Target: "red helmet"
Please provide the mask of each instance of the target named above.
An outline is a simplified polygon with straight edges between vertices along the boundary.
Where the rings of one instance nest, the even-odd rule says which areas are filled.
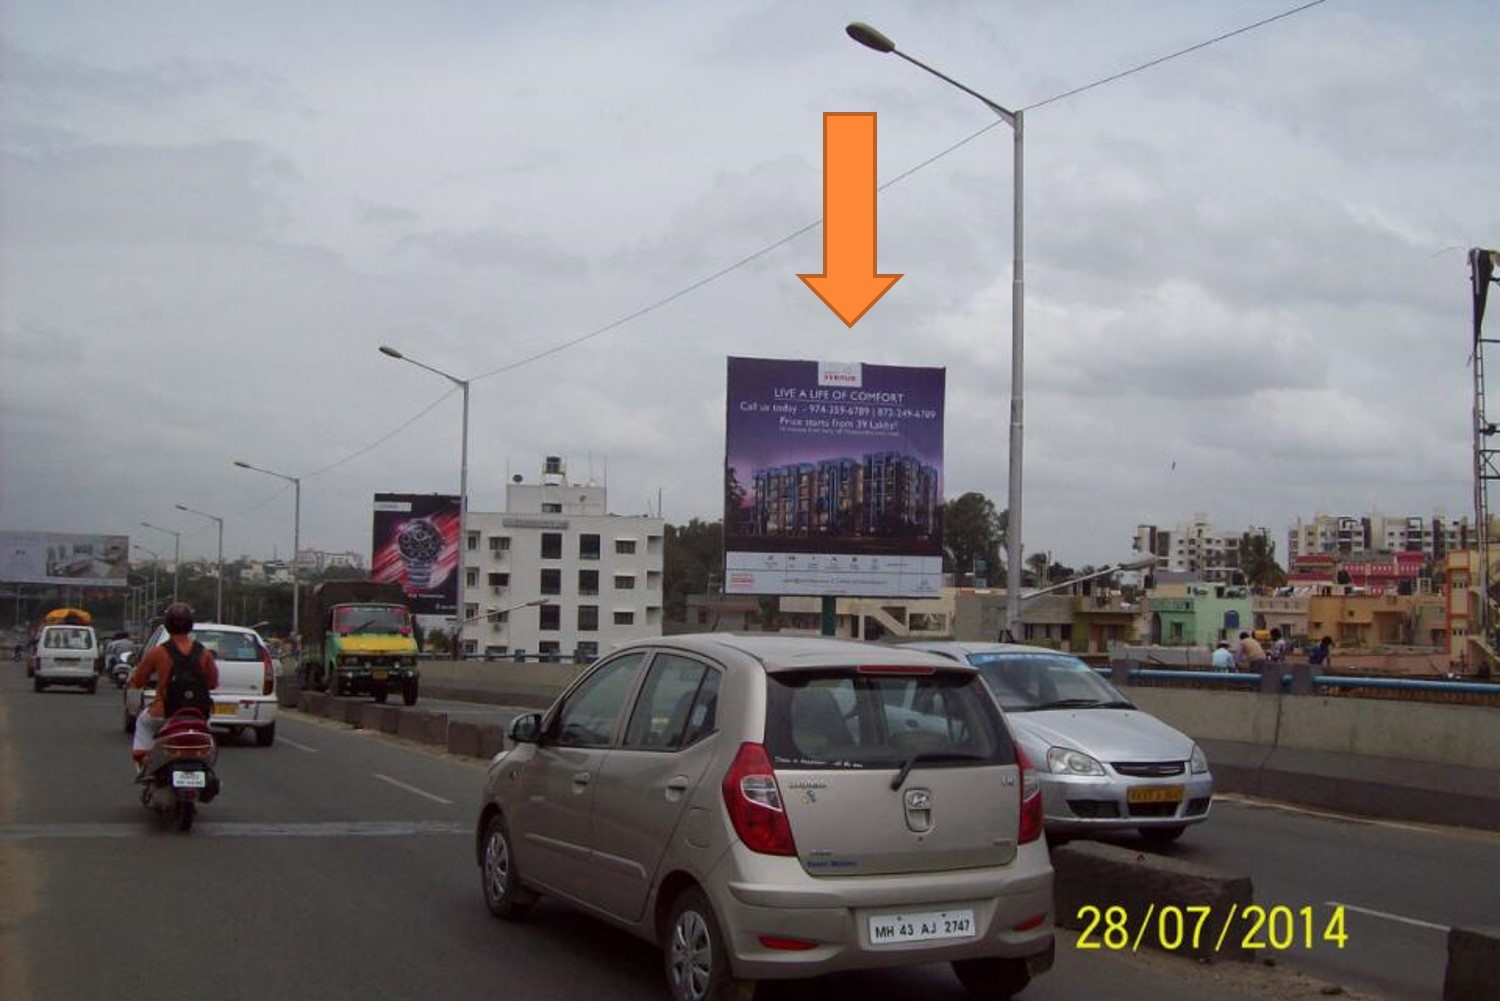
[[[165,609],[163,616],[163,623],[169,635],[178,635],[190,633],[194,626],[194,611],[191,606],[184,602],[174,602]]]

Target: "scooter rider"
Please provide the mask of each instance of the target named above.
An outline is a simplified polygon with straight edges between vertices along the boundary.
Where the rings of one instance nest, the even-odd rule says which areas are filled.
[[[176,602],[164,611],[163,622],[168,636],[165,642],[149,649],[135,667],[127,683],[129,688],[154,687],[155,695],[151,702],[143,707],[137,718],[131,757],[139,767],[151,749],[165,714],[165,700],[174,660],[167,647],[172,644],[183,657],[191,658],[195,649],[199,651],[195,665],[203,676],[205,687],[210,691],[218,687],[219,672],[213,652],[196,643],[192,635],[194,624],[194,611],[187,603]]]

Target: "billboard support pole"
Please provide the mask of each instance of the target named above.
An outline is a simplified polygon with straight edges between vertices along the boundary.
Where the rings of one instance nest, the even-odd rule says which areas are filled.
[[[823,595],[821,609],[821,636],[836,636],[836,597],[831,595]]]

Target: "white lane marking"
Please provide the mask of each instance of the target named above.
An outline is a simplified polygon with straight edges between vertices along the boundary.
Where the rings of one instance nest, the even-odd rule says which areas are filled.
[[[298,742],[282,736],[281,742],[306,753],[318,753],[318,749]]]
[[[1341,907],[1353,912],[1415,926],[1448,933],[1450,927],[1433,923],[1376,910],[1361,907],[1336,901],[1326,901],[1326,905],[1332,907]]]
[[[190,837],[389,837],[431,834],[472,834],[472,830],[464,823],[439,821],[356,821],[309,823],[209,822],[201,821],[194,825]],[[164,833],[151,817],[145,817],[141,823],[57,824],[0,827],[0,842],[55,840],[109,839],[148,837]]]
[[[1386,818],[1370,817],[1327,811],[1292,803],[1264,799],[1241,793],[1226,793],[1216,791],[1213,796],[1214,803],[1230,803],[1252,809],[1264,809],[1319,819],[1392,829],[1422,834],[1439,834],[1462,837],[1473,840],[1496,841],[1497,837],[1493,832],[1457,826],[1396,821]]]
[[[371,773],[374,777],[409,792],[444,805],[454,805],[452,801],[399,781],[391,777],[378,773]]]

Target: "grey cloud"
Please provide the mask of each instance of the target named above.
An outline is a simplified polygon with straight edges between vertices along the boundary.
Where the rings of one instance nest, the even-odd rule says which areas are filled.
[[[404,226],[413,225],[420,221],[420,215],[416,212],[404,208],[378,203],[356,198],[354,202],[354,209],[356,220],[363,224],[378,226]]]
[[[0,168],[5,178],[7,242],[33,241],[65,244],[85,238],[105,243],[132,243],[155,240],[262,239],[272,234],[282,211],[275,186],[295,180],[296,173],[287,160],[252,142],[227,141],[183,146],[88,146],[27,155],[0,153]]]
[[[128,68],[115,68],[55,53],[44,54],[9,44],[0,48],[5,63],[7,83],[17,95],[39,110],[85,105],[156,109],[171,103],[201,98],[228,90],[248,97],[254,104],[279,107],[287,98],[285,82],[255,66],[234,61],[175,58]]]
[[[587,262],[583,257],[559,247],[551,238],[539,233],[522,234],[509,231],[499,226],[487,226],[463,231],[429,232],[404,237],[397,245],[402,249],[419,248],[446,262],[472,268],[502,268],[521,273],[559,278],[578,277],[587,272]]]

